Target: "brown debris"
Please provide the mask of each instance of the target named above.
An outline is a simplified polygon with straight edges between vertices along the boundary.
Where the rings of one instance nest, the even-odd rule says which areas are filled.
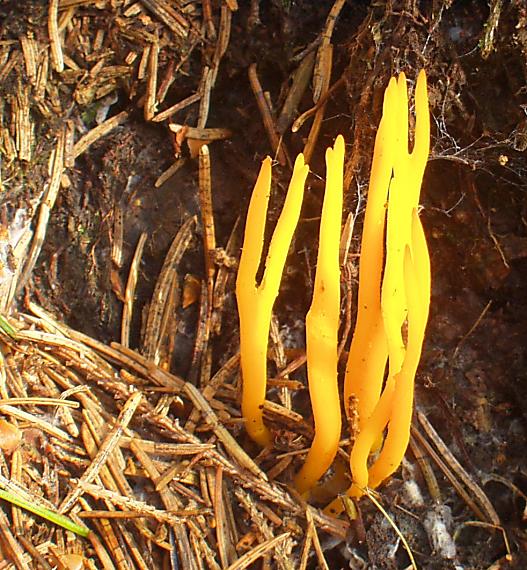
[[[74,158],[78,157],[88,149],[95,142],[109,133],[116,127],[128,119],[129,113],[124,110],[115,116],[108,119],[90,131],[79,140],[74,146],[72,150],[72,154]]]
[[[249,67],[248,71],[250,84],[254,94],[273,153],[275,153],[278,161],[282,166],[286,164],[286,162],[291,163],[288,159],[280,137],[278,127],[275,123],[271,110],[267,101],[257,73],[257,64],[253,63]]]
[[[421,521],[430,508],[406,504],[406,486],[421,483],[433,508],[455,508],[458,527],[451,537],[461,550],[479,531],[488,550],[473,566],[504,568],[519,557],[525,534],[507,518],[491,484],[497,481],[511,494],[510,506],[524,501],[522,460],[510,460],[514,431],[495,431],[516,417],[516,404],[493,389],[503,381],[507,391],[517,390],[497,354],[485,374],[481,347],[487,338],[497,347],[509,335],[508,358],[523,329],[507,334],[508,306],[523,304],[509,293],[520,276],[525,225],[524,198],[516,198],[516,231],[504,223],[501,202],[489,205],[494,190],[527,171],[521,159],[525,101],[524,72],[518,54],[525,53],[525,11],[518,2],[491,1],[489,9],[469,16],[452,2],[363,4],[354,11],[344,0],[329,0],[308,13],[306,3],[246,2],[201,0],[179,1],[49,0],[26,21],[3,22],[4,39],[0,43],[0,191],[5,198],[0,211],[0,310],[16,334],[0,333],[0,422],[16,427],[16,442],[0,452],[0,488],[54,511],[61,510],[91,530],[86,540],[6,503],[0,513],[1,568],[62,568],[81,559],[87,569],[219,568],[331,568],[333,564],[373,564],[381,541],[393,548],[393,539],[372,539],[376,526],[372,505],[347,503],[349,521],[328,517],[287,488],[312,434],[306,387],[298,308],[309,290],[315,244],[305,237],[314,217],[303,219],[272,327],[271,375],[264,415],[277,434],[273,448],[258,453],[245,438],[240,409],[239,360],[233,290],[246,202],[265,144],[283,166],[291,162],[286,148],[305,151],[314,172],[305,198],[309,217],[318,204],[323,147],[339,132],[348,133],[346,178],[348,221],[342,233],[341,258],[346,293],[339,353],[345,356],[355,312],[358,243],[352,224],[361,224],[371,148],[381,104],[379,97],[390,74],[427,67],[436,126],[433,160],[460,170],[449,171],[449,188],[434,196],[437,173],[432,173],[423,211],[436,264],[437,310],[447,332],[433,330],[417,398],[435,397],[416,417],[408,463],[381,491],[381,499],[393,518],[406,517],[407,537],[420,560],[447,565],[421,536]],[[476,254],[485,262],[485,297],[464,321],[453,316],[451,300],[477,294],[471,282],[449,291],[445,278],[460,250],[468,252],[459,279],[469,276]],[[495,95],[489,85],[481,103],[473,86],[487,61],[500,70],[499,90],[515,93],[506,112],[494,112],[501,131],[484,117]],[[460,417],[449,417],[464,461],[443,431],[438,401],[455,408]],[[338,460],[347,465],[350,440],[342,440]],[[287,174],[276,169],[277,203]],[[487,168],[493,175],[489,188],[479,186]],[[451,233],[459,220],[473,235]],[[203,248],[197,238],[197,214],[202,218]],[[474,201],[477,220],[467,208],[465,193]],[[96,291],[96,302],[83,310],[83,302]],[[471,470],[470,460],[491,475]],[[504,66],[504,29],[509,30]],[[367,550],[370,560],[352,559]],[[254,100],[242,98],[252,88]]]

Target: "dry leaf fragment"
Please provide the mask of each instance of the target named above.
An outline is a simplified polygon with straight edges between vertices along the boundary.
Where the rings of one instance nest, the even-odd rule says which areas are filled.
[[[11,453],[16,450],[19,446],[21,441],[22,436],[22,432],[13,424],[5,420],[1,419],[0,422],[0,449],[7,453]]]
[[[84,557],[78,554],[66,554],[60,558],[60,562],[62,566],[68,570],[82,570],[85,566],[84,561]]]

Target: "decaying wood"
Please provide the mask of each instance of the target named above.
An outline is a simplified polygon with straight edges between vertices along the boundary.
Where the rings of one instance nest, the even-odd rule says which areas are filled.
[[[332,50],[328,49],[330,45],[336,21],[345,3],[345,0],[336,0],[327,17],[325,26],[322,32],[322,40],[318,49],[313,80],[314,84],[313,91],[313,99],[315,103],[323,96],[329,85],[328,70],[331,70],[331,64]]]
[[[315,53],[311,50],[301,62],[294,74],[292,80],[292,84],[277,120],[276,126],[279,133],[283,135],[292,123],[298,107],[311,79],[315,60]]]

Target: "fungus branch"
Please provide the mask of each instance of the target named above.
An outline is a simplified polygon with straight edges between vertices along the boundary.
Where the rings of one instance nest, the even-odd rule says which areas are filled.
[[[263,447],[271,444],[271,435],[263,420],[263,406],[265,399],[267,379],[267,350],[270,324],[273,305],[278,294],[279,286],[291,240],[299,218],[308,166],[304,164],[303,156],[299,155],[296,160],[283,209],[271,240],[261,283],[256,286],[256,278],[263,250],[265,225],[271,184],[271,160],[268,156],[263,162],[252,196],[247,217],[245,233],[236,286],[236,292],[240,322],[240,350],[243,385],[242,396],[242,413],[246,423],[246,428],[251,438]]]
[[[342,208],[344,153],[344,139],[340,135],[336,140],[334,147],[326,150],[326,184],[321,221],[317,265],[312,303],[306,319],[306,339],[307,365],[310,395],[315,427],[315,436],[304,464],[295,479],[295,485],[300,493],[304,493],[313,487],[330,466],[337,452],[341,429],[340,403],[337,380],[338,346],[338,335],[340,304],[340,271],[339,254]]]

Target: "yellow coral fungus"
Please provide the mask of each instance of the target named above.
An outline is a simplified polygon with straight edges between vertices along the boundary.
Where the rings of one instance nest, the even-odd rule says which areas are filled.
[[[429,150],[430,126],[425,72],[418,76],[415,97],[416,120],[413,152],[408,153],[408,96],[405,76],[402,72],[397,81],[392,79],[385,93],[383,114],[376,140],[361,252],[358,317],[346,370],[345,393],[348,414],[358,413],[358,429],[350,455],[350,464],[353,482],[347,494],[356,497],[362,495],[366,487],[375,488],[398,468],[408,445],[413,404],[414,379],[421,352],[430,301],[430,265],[424,233],[417,212],[420,190]],[[378,201],[388,193],[384,273],[380,289],[383,254],[384,212]],[[369,458],[387,429],[387,434],[379,455],[372,465],[368,465]],[[342,508],[338,499],[328,506],[328,512],[339,512]],[[388,374],[383,388],[386,360],[388,354]],[[407,340],[403,338],[403,326],[407,324]],[[369,219],[369,210],[376,213]]]
[[[391,79],[385,92],[382,117],[376,137],[363,232],[360,266],[357,320],[346,369],[344,392],[344,405],[349,421],[358,428],[350,454],[352,481],[348,494],[357,498],[368,488],[375,488],[398,468],[408,445],[413,404],[414,379],[421,354],[430,300],[430,264],[424,232],[418,214],[419,194],[429,151],[430,126],[426,78],[423,70],[417,78],[415,97],[416,120],[413,151],[409,154],[409,116],[406,78],[403,73]],[[257,287],[256,279],[263,248],[265,222],[271,181],[270,158],[264,161],[250,204],[236,288],[240,318],[240,345],[243,382],[242,411],[249,435],[261,445],[271,444],[271,434],[264,424],[262,412],[266,389],[268,336],[272,309],[292,236],[298,220],[308,168],[301,154],[297,159],[284,207],[271,241],[261,283]],[[344,140],[339,135],[333,148],[326,152],[327,179],[320,229],[320,240],[313,298],[306,322],[308,380],[315,427],[315,436],[305,462],[295,479],[296,488],[303,494],[312,488],[332,463],[338,448],[341,427],[340,408],[337,384],[337,338],[339,318],[340,278],[338,254],[342,206]],[[336,500],[327,507],[333,513],[341,510],[340,501]],[[369,458],[378,451],[372,462]]]
[[[326,185],[321,219],[318,255],[312,303],[306,319],[306,341],[308,380],[315,427],[315,436],[304,464],[295,479],[295,485],[300,493],[304,493],[312,488],[330,466],[337,452],[341,429],[341,416],[337,381],[338,343],[338,333],[340,306],[340,278],[339,249],[342,208],[344,154],[344,139],[340,135],[336,140],[334,147],[326,150]]]
[[[393,142],[396,135],[396,118],[397,86],[396,79],[392,78],[385,92],[382,117],[376,137],[362,237],[359,271],[359,283],[357,319],[347,363],[344,387],[344,404],[348,418],[357,413],[359,430],[371,413],[380,395],[387,358],[387,348],[381,313],[381,281],[384,262],[384,238],[387,195],[393,167],[395,148]]]
[[[243,385],[242,396],[242,414],[245,420],[248,433],[253,440],[262,446],[271,445],[271,435],[263,420],[263,406],[265,399],[267,379],[267,350],[270,324],[273,306],[278,293],[282,273],[293,234],[299,218],[308,166],[304,164],[303,155],[299,155],[296,160],[292,176],[283,208],[271,240],[261,283],[257,287],[256,280],[263,249],[265,225],[271,182],[271,160],[268,156],[263,162],[252,196],[248,212],[243,246],[237,278],[236,291],[240,323],[240,354]]]
[[[397,84],[397,102],[394,107],[397,124],[395,136],[391,143],[395,148],[392,178],[389,189],[386,240],[386,262],[381,295],[381,311],[389,358],[388,378],[382,394],[370,417],[363,421],[351,454],[352,475],[356,488],[376,487],[398,467],[406,449],[408,442],[413,399],[413,382],[421,350],[429,301],[429,278],[422,273],[429,275],[428,256],[421,225],[416,213],[422,178],[428,154],[429,136],[429,120],[425,73],[421,72],[418,78],[416,92],[416,121],[414,153],[408,154],[408,106],[406,80],[404,73],[400,75]],[[381,435],[388,423],[388,434],[379,457],[366,476],[368,456],[377,438]],[[408,325],[408,339],[405,345],[402,332],[406,320]],[[421,289],[414,284],[418,279],[423,281]],[[427,286],[428,292],[422,289]]]

